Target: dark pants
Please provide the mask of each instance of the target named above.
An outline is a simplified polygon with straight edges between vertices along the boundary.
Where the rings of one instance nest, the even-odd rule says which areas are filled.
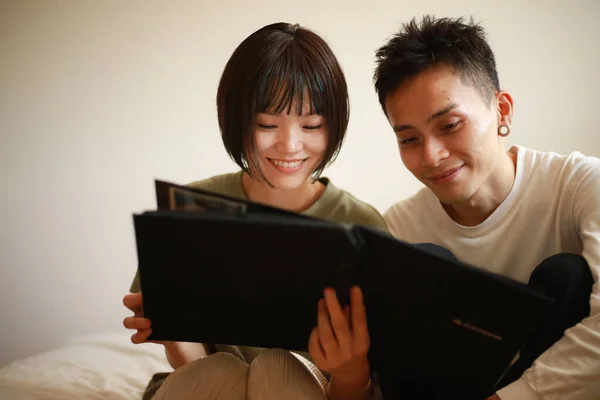
[[[552,256],[546,259],[535,269],[530,277],[528,284],[555,300],[554,305],[548,316],[544,319],[537,330],[521,349],[518,360],[514,363],[494,389],[496,391],[519,379],[538,357],[562,337],[565,331],[590,315],[589,301],[593,284],[593,277],[587,263],[583,257],[577,255],[564,253]],[[430,387],[417,387],[386,371],[385,362],[377,371],[378,378],[382,394],[385,400],[406,399],[436,399],[443,392],[442,388]],[[456,259],[452,253],[446,249],[429,243],[417,245],[426,250],[441,256]],[[397,363],[398,359],[391,361]]]

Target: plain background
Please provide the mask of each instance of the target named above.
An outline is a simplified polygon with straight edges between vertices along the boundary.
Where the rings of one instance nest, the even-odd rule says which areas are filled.
[[[278,21],[297,22],[318,32],[331,44],[346,72],[351,98],[351,120],[346,142],[338,160],[326,173],[335,183],[383,211],[391,204],[414,193],[421,185],[405,171],[398,156],[395,138],[380,109],[372,84],[375,50],[408,19],[431,12],[438,16],[472,16],[483,23],[497,57],[501,85],[514,96],[516,117],[509,143],[564,153],[574,151],[600,157],[597,123],[599,83],[600,3],[596,0],[546,1],[541,3],[520,0],[490,1],[382,0],[361,1],[311,0],[245,1],[241,0],[195,1],[55,1],[0,0],[0,325],[0,364],[56,345],[74,335],[122,330],[122,320],[128,313],[121,303],[137,267],[131,214],[154,207],[153,178],[185,183],[236,169],[223,150],[216,120],[215,95],[221,71],[237,44],[262,25]]]

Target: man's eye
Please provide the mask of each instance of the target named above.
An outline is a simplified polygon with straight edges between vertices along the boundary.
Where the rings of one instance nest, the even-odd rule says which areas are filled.
[[[414,143],[417,139],[414,137],[409,137],[411,138],[401,139],[400,138],[400,143],[406,145]]]
[[[462,121],[455,121],[457,122],[447,124],[443,126],[443,130],[447,132],[450,131],[454,130],[461,122]]]

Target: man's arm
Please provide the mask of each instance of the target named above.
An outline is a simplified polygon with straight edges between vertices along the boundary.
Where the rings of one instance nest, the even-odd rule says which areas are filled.
[[[600,274],[600,162],[595,168],[591,169],[583,179],[575,194],[573,204],[574,221],[583,245],[583,256],[589,265],[595,282],[590,299],[590,316],[565,332],[564,336],[538,358],[530,369],[526,371],[520,379],[496,393],[501,400],[546,400],[597,399],[600,392],[600,285],[598,281]]]

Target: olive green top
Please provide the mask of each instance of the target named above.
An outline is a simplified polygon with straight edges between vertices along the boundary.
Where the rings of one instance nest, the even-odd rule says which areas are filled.
[[[328,178],[323,177],[319,179],[326,187],[319,199],[311,206],[300,214],[317,218],[342,223],[354,223],[369,227],[388,231],[382,216],[374,207],[359,200],[349,193],[333,185]],[[246,200],[248,199],[242,187],[242,171],[219,175],[189,184],[187,186],[211,191],[221,194]],[[262,349],[242,346],[229,346],[215,345],[216,351],[228,351],[250,363]],[[135,277],[130,289],[131,293],[140,292],[140,286],[138,272]],[[310,359],[309,355],[302,352],[301,354]]]
[[[380,229],[387,232],[387,228],[382,216],[374,207],[359,200],[349,193],[333,185],[328,178],[323,177],[320,180],[326,187],[319,199],[311,206],[300,214],[340,223],[355,223],[368,227]],[[242,171],[219,175],[199,181],[188,184],[188,187],[212,191],[217,193],[242,199],[249,200],[242,188]],[[139,278],[137,272],[130,289],[131,293],[140,292]]]

